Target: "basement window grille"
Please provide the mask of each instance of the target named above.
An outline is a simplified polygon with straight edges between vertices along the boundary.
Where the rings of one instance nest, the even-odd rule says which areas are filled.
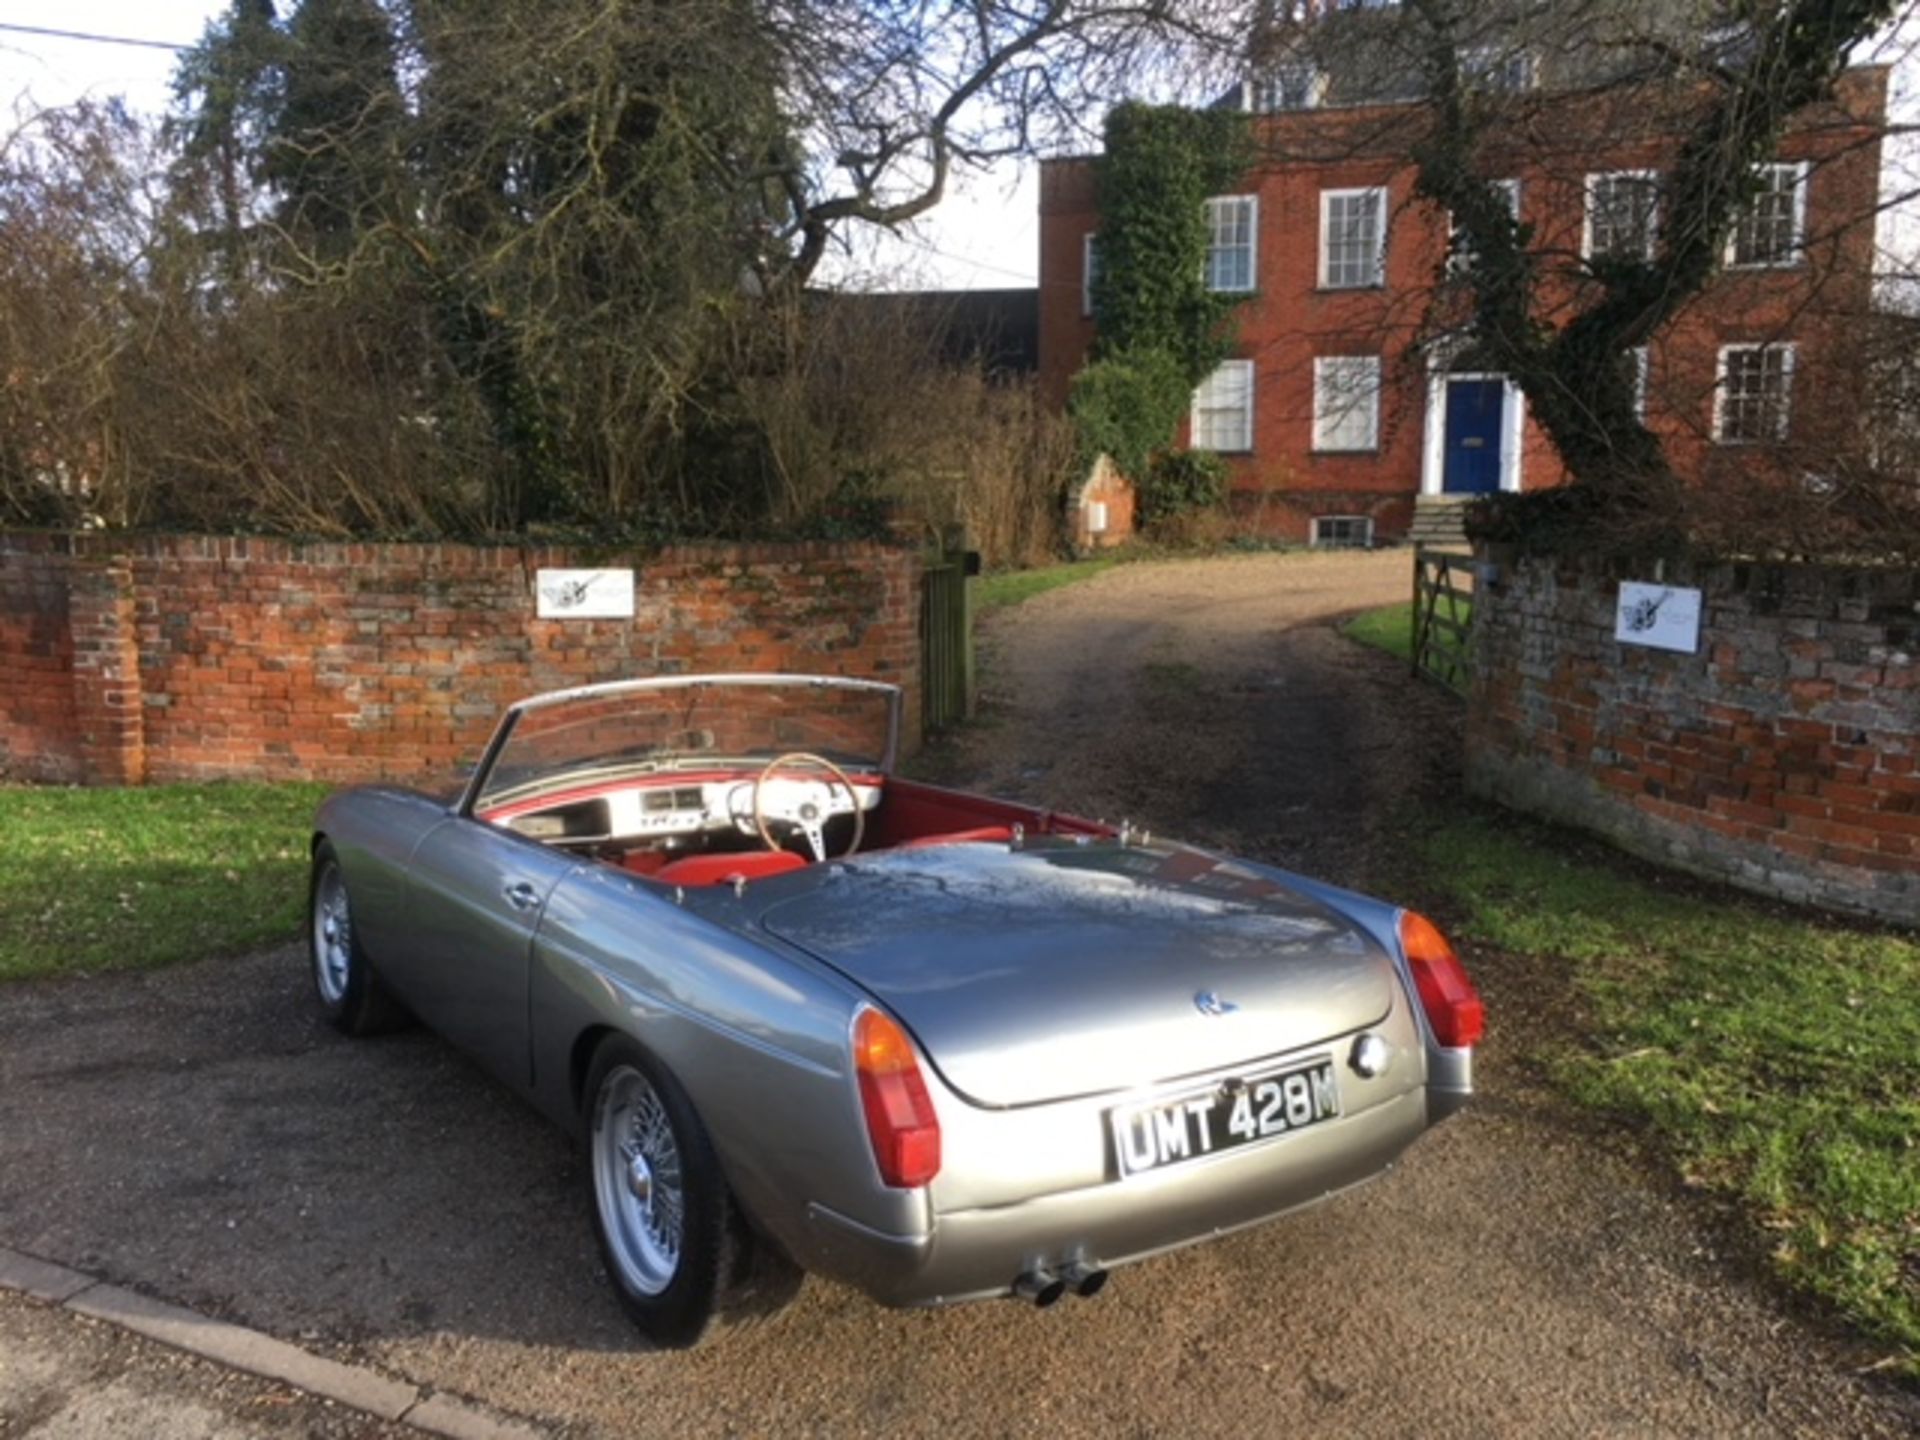
[[[1341,548],[1370,549],[1373,543],[1373,519],[1363,516],[1323,516],[1313,518],[1311,529],[1311,545],[1316,548]]]

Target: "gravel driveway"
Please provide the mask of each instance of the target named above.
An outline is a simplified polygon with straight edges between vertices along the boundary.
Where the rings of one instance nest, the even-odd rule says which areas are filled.
[[[1482,1103],[1421,1142],[1396,1174],[1329,1207],[1120,1273],[1102,1298],[1038,1312],[1011,1304],[897,1314],[818,1282],[779,1320],[687,1357],[639,1351],[596,1271],[577,1161],[560,1138],[428,1035],[351,1043],[322,1028],[307,1000],[300,954],[292,948],[150,975],[17,986],[0,991],[0,1241],[584,1434],[1295,1435],[1910,1435],[1918,1418],[1909,1401],[1850,1373],[1851,1353],[1786,1311],[1716,1254],[1716,1233],[1534,1091],[1513,1048],[1534,1019],[1496,987]],[[1402,595],[1406,558],[1313,556],[1127,566],[991,618],[987,722],[928,757],[941,774],[1249,850],[1337,879],[1364,882],[1390,854],[1399,799],[1448,782],[1457,721],[1450,703],[1332,632],[1331,617]]]

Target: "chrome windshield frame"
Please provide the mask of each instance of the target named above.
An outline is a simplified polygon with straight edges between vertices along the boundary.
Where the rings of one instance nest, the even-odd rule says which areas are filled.
[[[517,701],[507,708],[467,782],[453,813],[462,817],[472,817],[478,799],[517,722],[525,714],[563,704],[642,693],[727,686],[783,686],[798,689],[838,689],[885,695],[888,707],[887,737],[879,766],[883,776],[891,776],[898,758],[905,693],[896,684],[852,677],[750,672],[661,677],[605,682],[547,692]]]

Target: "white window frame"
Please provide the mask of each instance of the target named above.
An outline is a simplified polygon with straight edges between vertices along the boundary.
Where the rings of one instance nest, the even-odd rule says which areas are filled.
[[[1313,402],[1312,451],[1316,454],[1357,454],[1378,452],[1381,427],[1381,358],[1377,353],[1316,356],[1313,362]],[[1366,439],[1364,443],[1333,443],[1337,429],[1348,422],[1350,415],[1344,411],[1338,414],[1330,413],[1330,408],[1329,377],[1333,365],[1353,365],[1355,361],[1371,367],[1372,385]]]
[[[1081,289],[1081,314],[1083,318],[1092,317],[1094,313],[1092,288],[1097,260],[1097,231],[1088,231],[1083,234]]]
[[[1643,426],[1646,422],[1650,368],[1650,356],[1649,347],[1643,345],[1631,348],[1628,352],[1634,367],[1634,390],[1633,403],[1635,417]]]
[[[1513,48],[1495,44],[1467,47],[1461,51],[1459,71],[1466,88],[1484,94],[1517,94],[1535,89],[1536,65],[1533,52],[1525,47]]]
[[[1797,346],[1792,342],[1745,342],[1720,346],[1717,353],[1712,422],[1712,433],[1715,444],[1733,446],[1771,444],[1785,440],[1790,432],[1793,383],[1797,359]],[[1782,354],[1781,390],[1772,437],[1727,436],[1726,419],[1730,358],[1735,352],[1763,353],[1776,350]]]
[[[1349,546],[1343,543],[1338,548],[1353,548],[1372,549],[1374,544],[1374,522],[1372,516],[1348,515],[1313,516],[1310,522],[1309,545],[1316,548],[1322,547],[1320,528],[1324,522],[1347,521],[1359,522],[1364,528],[1365,537],[1358,546]]]
[[[1194,449],[1207,449],[1219,454],[1251,454],[1253,450],[1255,405],[1255,383],[1254,362],[1246,359],[1231,359],[1222,362],[1193,392],[1189,416],[1189,442]],[[1243,412],[1235,442],[1228,445],[1206,444],[1202,434],[1202,420],[1203,398],[1224,373],[1230,371],[1242,376]],[[1207,408],[1218,410],[1225,407],[1215,405]]]
[[[1632,179],[1650,182],[1655,189],[1646,216],[1646,230],[1640,258],[1648,261],[1655,253],[1661,213],[1659,187],[1660,173],[1652,169],[1628,169],[1588,173],[1585,177],[1581,255],[1588,260],[1595,258],[1594,243],[1595,201],[1600,184],[1606,181]]]
[[[1365,289],[1378,288],[1384,284],[1389,224],[1387,186],[1350,187],[1320,190],[1320,221],[1318,255],[1318,285],[1323,290]],[[1335,201],[1370,195],[1375,198],[1376,227],[1371,278],[1363,281],[1333,281],[1330,277],[1331,215]]]
[[[1455,276],[1469,274],[1473,268],[1474,256],[1460,246],[1460,226],[1450,211],[1448,217],[1448,241],[1447,274]],[[1510,215],[1517,226],[1520,220],[1523,194],[1521,180],[1517,178],[1502,178],[1488,182],[1506,194]]]
[[[1211,197],[1205,202],[1209,233],[1204,279],[1207,290],[1213,293],[1252,293],[1258,286],[1259,198],[1256,194],[1235,194]],[[1244,248],[1246,253],[1246,283],[1242,285],[1219,285],[1215,283],[1214,255],[1228,248],[1216,244],[1218,208],[1226,206],[1245,207],[1247,236]],[[1231,249],[1238,251],[1241,247],[1236,245]]]
[[[1740,69],[1750,62],[1757,38],[1750,23],[1743,20],[1736,20],[1708,27],[1700,36],[1700,49],[1703,56],[1727,71]]]
[[[1724,256],[1725,267],[1729,269],[1775,269],[1796,268],[1804,263],[1805,251],[1807,199],[1810,168],[1808,161],[1770,161],[1754,167],[1762,171],[1793,171],[1793,232],[1787,258],[1744,260],[1738,258],[1740,224],[1745,212],[1735,217],[1735,223],[1727,238]]]
[[[1245,91],[1248,110],[1257,113],[1285,113],[1324,107],[1328,80],[1326,72],[1309,60],[1289,60],[1270,65],[1262,76],[1249,79]],[[1282,75],[1297,83],[1291,93],[1299,96],[1297,104],[1290,97],[1288,86],[1281,79]]]

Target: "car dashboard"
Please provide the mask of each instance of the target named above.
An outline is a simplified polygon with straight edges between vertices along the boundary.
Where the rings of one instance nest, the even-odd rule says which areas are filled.
[[[653,777],[561,791],[483,811],[482,819],[543,843],[568,848],[659,845],[674,850],[699,837],[755,834],[753,773],[737,772],[722,775]],[[853,813],[847,794],[841,786],[814,775],[773,775],[760,782],[762,814],[783,819],[813,804],[830,818]],[[850,780],[861,811],[870,812],[879,805],[884,789],[879,777],[855,776]]]

